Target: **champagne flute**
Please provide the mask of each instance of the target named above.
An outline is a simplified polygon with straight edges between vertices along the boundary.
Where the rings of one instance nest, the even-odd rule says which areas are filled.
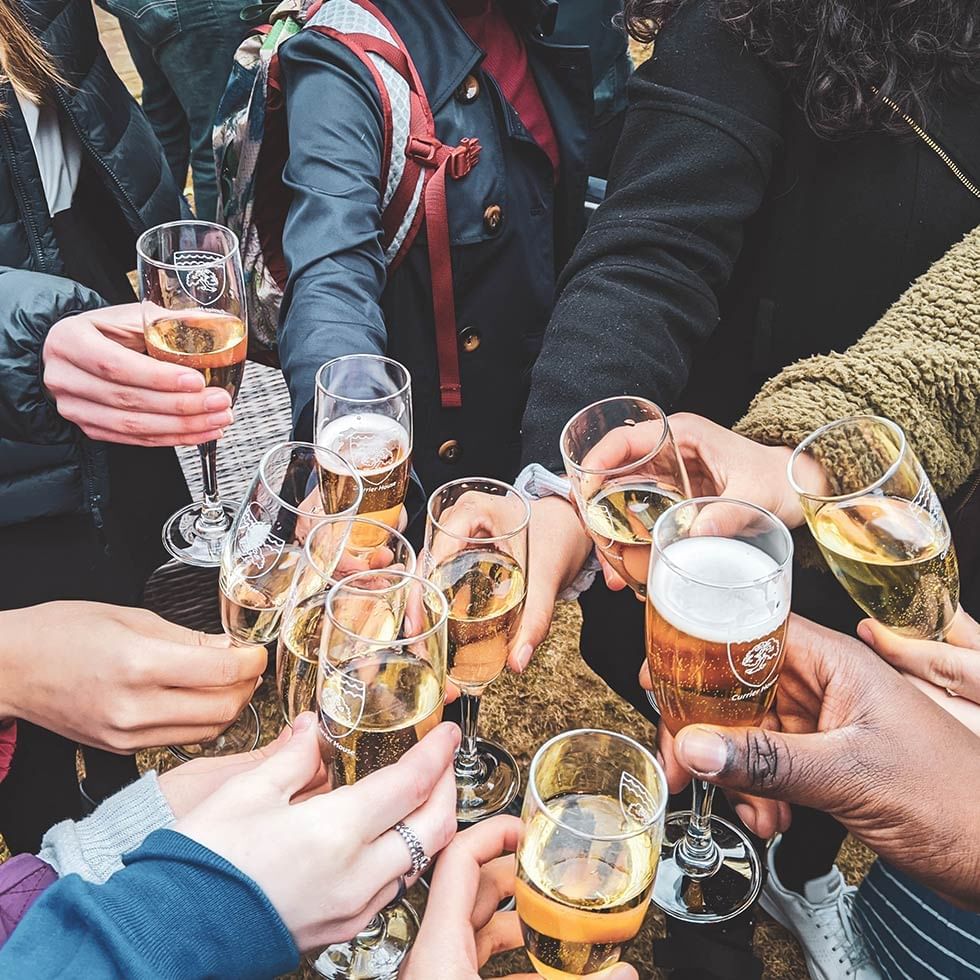
[[[239,243],[235,234],[223,226],[203,221],[178,221],[154,227],[143,233],[137,241],[138,273],[146,350],[151,357],[195,369],[203,375],[207,385],[226,389],[234,402],[243,379],[247,349],[247,314]],[[218,567],[224,541],[235,513],[234,507],[219,500],[216,463],[217,443],[212,440],[199,445],[204,487],[204,500],[186,506],[171,516],[162,529],[163,545],[176,560],[199,567]]]
[[[447,603],[439,590],[429,582],[403,571],[385,569],[359,572],[336,583],[326,596],[317,692],[321,739],[326,763],[331,767],[337,785],[347,785],[396,761],[441,721],[445,694],[447,643]],[[394,978],[418,931],[418,919],[410,904],[402,899],[385,908],[352,941],[332,944],[318,955],[313,966],[324,977],[347,980]]]
[[[647,399],[626,396],[606,399],[585,407],[569,420],[560,436],[560,448],[580,516],[598,550],[641,599],[645,597],[652,528],[657,518],[676,501],[691,497],[688,477],[663,411]]]
[[[811,433],[794,451],[788,467],[789,481],[799,496],[806,521],[833,574],[861,609],[890,629],[909,637],[942,640],[949,630],[959,602],[959,572],[949,524],[936,493],[900,426],[884,417],[858,416],[833,422]]]
[[[358,475],[341,458],[328,451],[308,443],[288,442],[270,448],[262,457],[256,474],[226,539],[219,577],[219,597],[222,626],[225,633],[237,644],[268,644],[277,638],[284,604],[290,592],[305,541],[317,525],[329,515],[351,518],[356,512],[362,494]],[[258,737],[258,719],[252,706],[215,741],[171,748],[180,759],[229,754],[254,748]],[[321,494],[320,471],[327,466],[345,476],[334,483],[335,497],[324,499]],[[344,537],[334,539],[338,551],[343,547]]]
[[[575,730],[555,736],[538,750],[531,764],[522,817],[524,826],[518,856],[515,898],[525,946],[536,971],[548,980],[569,980],[579,976],[597,977],[621,960],[625,947],[640,931],[648,909],[661,850],[668,789],[662,768],[648,750],[624,735],[598,730]]]
[[[302,555],[284,610],[277,649],[277,687],[284,718],[290,725],[299,713],[315,709],[315,691],[326,594],[337,581],[358,571],[377,569],[403,570],[411,574],[415,572],[416,556],[411,544],[398,532],[371,518],[328,517],[307,536]],[[379,539],[377,544],[358,543]]]
[[[408,488],[413,440],[413,423],[410,373],[400,363],[378,355],[354,354],[334,359],[320,366],[315,378],[315,442],[341,456],[357,469],[365,488],[359,513],[373,518],[390,527],[397,527]],[[365,526],[358,533],[370,533]]]
[[[758,726],[773,703],[785,652],[785,636],[790,607],[793,546],[791,536],[781,521],[767,511],[741,501],[704,496],[675,504],[658,519],[653,531],[646,608],[647,661],[662,722],[672,734],[693,723],[738,726]],[[693,781],[693,810],[667,815],[664,846],[653,901],[670,916],[694,923],[718,923],[734,917],[753,904],[762,883],[760,860],[748,837],[733,825],[711,814],[714,787],[702,780]]]
[[[519,629],[526,593],[530,508],[525,498],[512,486],[495,480],[475,478],[449,482],[432,493],[428,505],[423,564],[425,576],[441,590],[449,604],[449,678],[460,691],[462,742],[455,759],[458,796],[457,819],[463,823],[475,822],[505,809],[519,793],[520,771],[513,756],[503,747],[477,737],[478,712],[483,691],[503,670]]]

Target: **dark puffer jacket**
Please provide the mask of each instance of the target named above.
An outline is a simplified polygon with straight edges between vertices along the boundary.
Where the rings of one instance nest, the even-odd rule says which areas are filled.
[[[11,86],[0,82],[0,425],[0,526],[88,509],[97,517],[106,479],[104,448],[85,439],[77,428],[60,418],[42,388],[40,355],[48,329],[62,317],[106,304],[97,294],[62,276],[63,266],[30,138]],[[187,209],[167,167],[163,152],[142,112],[113,71],[99,40],[92,7],[86,0],[34,0],[22,6],[23,15],[49,53],[55,56],[68,84],[56,92],[58,110],[76,132],[85,152],[83,170],[99,199],[99,211],[111,232],[103,237],[115,244],[124,269],[132,266],[135,237],[149,226],[180,218]]]

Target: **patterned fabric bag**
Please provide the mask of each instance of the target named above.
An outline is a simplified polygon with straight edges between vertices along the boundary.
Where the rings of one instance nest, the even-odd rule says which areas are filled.
[[[278,51],[281,44],[301,30],[315,30],[344,44],[363,62],[377,87],[384,120],[384,157],[381,171],[383,242],[389,274],[399,265],[425,221],[430,261],[442,401],[444,407],[458,407],[461,403],[445,184],[445,178],[462,179],[478,161],[481,146],[476,139],[463,139],[458,147],[447,147],[437,139],[431,110],[412,58],[395,29],[370,0],[282,0],[267,24],[255,29],[238,48],[227,87],[218,109],[213,141],[219,182],[219,218],[239,236],[243,258],[250,337],[250,358],[276,364],[276,331],[286,272],[282,249],[282,233],[290,198],[280,179],[288,151],[285,111],[279,79]]]

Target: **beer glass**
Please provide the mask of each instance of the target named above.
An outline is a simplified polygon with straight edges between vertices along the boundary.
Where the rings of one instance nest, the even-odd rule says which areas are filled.
[[[757,726],[773,704],[785,650],[785,636],[791,601],[792,539],[783,522],[765,510],[740,501],[705,496],[676,504],[659,518],[653,530],[646,610],[647,661],[662,722],[674,736],[687,725],[699,723],[730,726]],[[653,901],[669,915],[694,923],[716,923],[732,918],[750,906],[761,888],[761,863],[748,837],[733,825],[711,814],[714,787],[702,780],[693,781],[693,811],[667,815],[664,846]]]
[[[597,977],[621,960],[625,947],[637,934],[644,923],[660,856],[668,791],[663,771],[649,751],[627,736],[600,730],[575,730],[559,734],[539,748],[531,764],[522,817],[524,826],[518,856],[515,898],[525,946],[536,971],[544,977],[565,980],[579,976]]]
[[[374,570],[357,573],[336,583],[326,597],[317,692],[321,739],[326,763],[332,767],[335,785],[347,785],[396,761],[441,721],[444,701],[447,647],[447,603],[440,591],[422,578],[397,570]],[[315,970],[325,977],[364,980],[395,977],[418,931],[419,922],[411,906],[403,900],[388,906],[353,940],[328,946],[315,960]]]
[[[276,672],[278,693],[284,718],[289,725],[300,712],[314,710],[316,681],[326,594],[337,581],[359,571],[377,569],[415,571],[416,555],[409,542],[397,531],[369,518],[343,516],[328,518],[314,528],[306,538],[301,559],[285,605],[277,648]],[[374,545],[357,542],[379,537],[380,541]]]
[[[315,379],[315,442],[337,453],[357,469],[365,488],[359,513],[377,520],[390,527],[397,527],[409,482],[413,436],[411,381],[408,370],[394,360],[376,355],[354,354],[334,359],[320,366]],[[326,470],[326,478],[331,479],[331,471]],[[358,533],[368,533],[367,527]]]
[[[799,496],[809,528],[835,577],[865,613],[898,633],[911,637],[942,640],[948,631],[959,602],[959,572],[949,525],[940,501],[900,426],[884,417],[860,416],[834,422],[813,432],[794,450],[788,469],[789,481]]]
[[[472,823],[505,809],[517,795],[520,784],[519,766],[504,747],[477,737],[478,711],[485,688],[502,673],[516,638],[522,616],[526,593],[530,508],[525,498],[511,485],[490,479],[476,478],[450,482],[437,489],[429,498],[422,565],[425,576],[441,590],[448,602],[449,679],[460,691],[462,742],[456,758],[459,822]]]
[[[243,379],[247,349],[247,312],[243,297],[244,287],[238,238],[224,226],[202,221],[178,221],[154,227],[143,233],[137,241],[138,278],[146,351],[151,357],[193,369],[204,375],[206,385],[226,389],[234,402]],[[236,510],[219,499],[216,464],[217,442],[212,440],[198,446],[203,471],[204,500],[184,507],[169,518],[162,530],[163,545],[176,560],[195,566],[218,567],[224,542]]]
[[[362,495],[358,474],[335,454],[307,443],[289,442],[270,448],[261,459],[258,469],[225,542],[219,576],[219,603],[223,630],[236,644],[267,644],[277,639],[282,614],[307,536],[328,515],[352,518]],[[174,753],[181,759],[228,754],[253,748],[258,736],[258,719],[252,706],[218,740],[193,746],[173,747]],[[319,474],[321,467],[329,465],[337,473],[347,470],[342,481],[335,482],[336,498],[327,500],[321,496]],[[335,547],[342,548],[343,538],[336,538]]]
[[[650,552],[650,535],[656,519],[676,501],[690,497],[688,477],[663,411],[656,404],[638,397],[618,397],[601,400],[581,410],[568,421],[560,436],[560,448],[580,516],[598,550],[641,599],[645,596]]]

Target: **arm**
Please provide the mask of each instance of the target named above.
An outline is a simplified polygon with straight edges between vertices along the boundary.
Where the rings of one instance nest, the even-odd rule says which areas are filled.
[[[695,348],[712,333],[719,319],[720,303],[742,245],[744,226],[762,204],[779,141],[780,91],[760,61],[748,53],[719,19],[711,2],[688,4],[673,17],[657,43],[654,57],[638,70],[630,86],[631,103],[611,173],[608,196],[596,213],[559,283],[560,295],[535,367],[523,428],[525,462],[539,461],[559,470],[558,436],[566,420],[587,402],[622,393],[643,393],[667,407],[684,388]]]
[[[764,386],[735,430],[755,440],[770,445],[796,446],[809,432],[835,419],[871,412],[899,421],[941,496],[948,496],[963,483],[980,462],[980,404],[974,394],[980,386],[980,229],[974,230],[922,275],[847,352],[811,357],[786,368]]]
[[[308,30],[284,43],[280,59],[289,131],[289,155],[282,179],[293,196],[283,233],[283,247],[289,273],[280,319],[279,357],[292,397],[294,427],[301,438],[311,436],[314,374],[322,362],[349,353],[385,353],[386,334],[380,302],[387,278],[382,246],[380,177],[383,147],[383,121],[375,85],[357,59],[337,42]]]

